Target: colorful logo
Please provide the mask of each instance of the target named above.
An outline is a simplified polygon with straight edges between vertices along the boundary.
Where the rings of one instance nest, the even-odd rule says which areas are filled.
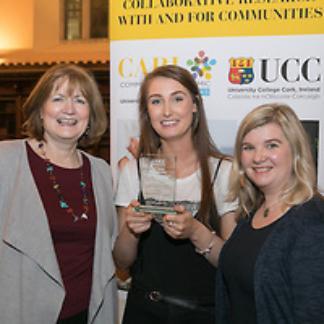
[[[238,58],[232,58],[228,61],[230,62],[229,81],[233,84],[248,84],[252,82],[254,78],[254,74],[253,69],[254,59],[252,58],[247,58],[242,57]]]
[[[197,56],[192,60],[192,59],[187,60],[186,64],[190,69],[191,72],[193,76],[196,80],[200,78],[205,78],[205,80],[211,80],[212,76],[211,72],[212,66],[216,64],[216,60],[214,59],[208,59],[210,58],[204,54],[206,53],[202,50],[200,51],[199,51]]]

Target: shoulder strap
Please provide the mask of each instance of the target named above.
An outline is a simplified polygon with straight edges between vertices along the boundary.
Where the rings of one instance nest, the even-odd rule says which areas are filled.
[[[218,174],[219,172],[220,166],[223,160],[223,158],[220,158],[217,165],[213,176],[212,183],[212,189],[213,187],[215,182]]]
[[[214,198],[211,206],[209,218],[209,223],[212,229],[217,233],[219,233],[219,217],[216,205],[216,202]],[[212,180],[211,187],[211,193],[213,196],[213,190],[216,179],[219,172],[220,166],[222,162],[223,158],[220,158],[216,167],[214,173]]]
[[[140,203],[141,204],[145,204],[145,202],[142,190],[141,176],[139,162],[139,158],[137,158],[136,161],[137,165],[137,169],[139,182],[139,189],[138,200]]]

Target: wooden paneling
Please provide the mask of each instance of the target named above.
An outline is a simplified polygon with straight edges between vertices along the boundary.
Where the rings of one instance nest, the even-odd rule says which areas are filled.
[[[40,77],[51,65],[12,65],[10,66],[0,65],[0,140],[12,138],[21,138],[21,126],[23,121],[22,116],[22,106],[24,102]],[[110,100],[109,71],[109,63],[91,63],[85,64],[78,64],[84,67],[93,73],[97,82],[104,101],[105,107],[107,112],[108,120],[110,120],[110,109],[109,104]],[[103,158],[108,161],[110,160],[110,133],[108,128],[106,133],[103,137],[99,144],[88,149],[90,153]]]

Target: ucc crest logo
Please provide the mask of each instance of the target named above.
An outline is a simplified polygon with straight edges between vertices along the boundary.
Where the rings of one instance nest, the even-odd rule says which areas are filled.
[[[230,62],[229,81],[233,84],[248,84],[252,82],[254,78],[254,74],[253,69],[254,59],[252,58],[247,58],[242,57],[238,58],[232,58],[228,61]]]

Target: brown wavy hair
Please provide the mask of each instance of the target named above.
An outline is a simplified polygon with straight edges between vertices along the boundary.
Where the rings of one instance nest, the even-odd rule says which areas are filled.
[[[55,87],[68,80],[69,86],[69,92],[78,87],[80,87],[81,92],[88,102],[90,110],[89,124],[86,132],[79,140],[79,146],[84,147],[97,143],[105,132],[107,128],[107,118],[101,95],[96,82],[92,74],[83,68],[73,64],[59,64],[53,66],[44,73],[33,89],[23,106],[24,119],[23,130],[24,134],[39,141],[44,140],[43,135],[44,135],[43,124],[41,118],[41,110]]]
[[[210,167],[208,160],[210,157],[221,158],[226,157],[219,151],[211,138],[208,127],[203,102],[198,86],[194,79],[188,70],[176,65],[164,65],[155,69],[145,77],[141,85],[139,95],[139,109],[140,131],[140,138],[139,153],[150,154],[157,153],[161,145],[160,137],[153,128],[150,121],[147,104],[147,96],[149,87],[153,79],[160,77],[172,79],[178,82],[190,92],[193,101],[197,104],[197,112],[194,112],[192,127],[192,139],[194,148],[197,153],[201,171],[201,203],[197,218],[203,223],[208,226],[212,226],[215,230],[219,231],[219,226],[217,220],[209,218],[212,210],[216,205],[213,192]]]

